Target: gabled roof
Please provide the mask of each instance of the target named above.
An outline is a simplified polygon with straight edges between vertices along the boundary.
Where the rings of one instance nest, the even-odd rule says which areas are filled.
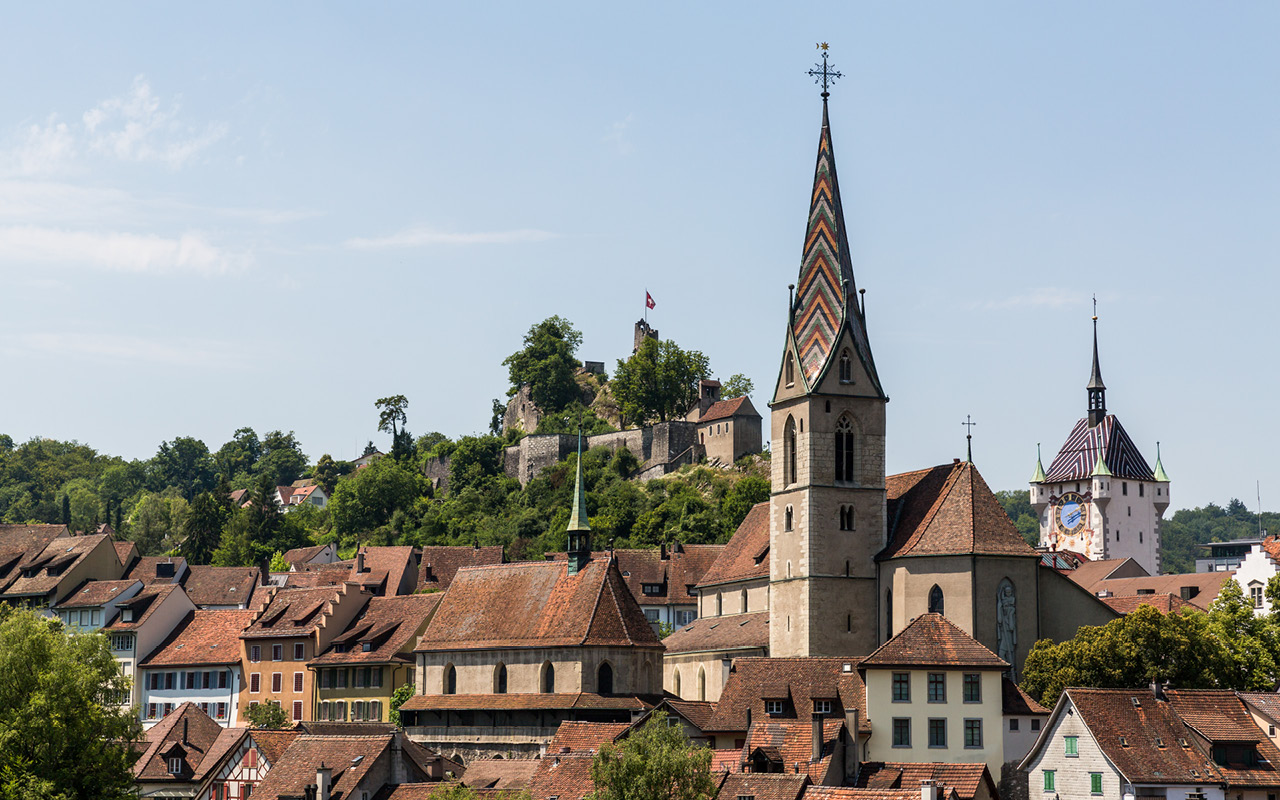
[[[1274,721],[1280,722],[1280,694],[1272,692],[1237,692],[1237,696],[1250,707]]]
[[[1234,691],[1210,690],[1166,690],[1166,696],[1173,709],[1186,725],[1212,743],[1259,743],[1270,740],[1252,718],[1240,697]]]
[[[663,642],[669,654],[696,652],[767,649],[769,645],[769,611],[763,611],[717,617],[707,617],[696,619],[666,637]]]
[[[241,634],[242,639],[307,636],[314,631],[334,603],[340,602],[347,592],[348,585],[341,587],[326,587],[315,589],[285,589],[274,594],[268,605]],[[345,601],[363,603],[364,599],[357,594]]]
[[[428,546],[422,548],[421,563],[417,590],[432,589],[444,590],[448,588],[459,568],[470,566],[490,566],[504,563],[505,559],[502,546],[471,547],[467,546]]]
[[[865,789],[893,790],[897,789],[910,790],[915,796],[919,796],[921,781],[931,780],[946,790],[954,790],[960,800],[972,800],[985,784],[989,798],[999,797],[994,780],[984,762],[947,763],[943,762],[867,762],[861,764],[857,786]]]
[[[762,750],[771,761],[780,761],[784,770],[794,773],[799,764],[799,774],[806,774],[818,783],[823,782],[845,726],[844,718],[826,718],[822,720],[822,731],[821,758],[813,762],[813,719],[782,719],[766,716],[752,721],[743,750],[743,763],[749,762],[757,750]]]
[[[384,573],[386,577],[386,595],[400,594],[402,582],[407,580],[404,591],[409,594],[416,590],[418,565],[415,559],[415,548],[411,546],[366,546],[360,548],[365,572],[372,574]],[[360,580],[360,576],[354,572],[355,564],[350,580]]]
[[[836,700],[841,709],[858,708],[861,732],[868,732],[864,684],[856,669],[856,658],[768,658],[749,657],[734,659],[729,676],[706,730],[721,732],[747,731],[749,721],[769,718],[764,705],[767,700],[790,700],[791,704],[780,718],[795,718],[809,722],[814,700]]]
[[[590,776],[590,770],[594,756],[589,753],[572,753],[564,755],[549,753],[537,761],[528,789],[533,800],[548,800],[553,797],[562,800],[582,800],[594,792],[595,788]]]
[[[726,776],[717,796],[723,800],[736,800],[740,797],[752,797],[756,800],[798,800],[805,792],[810,780],[808,774],[735,773]]]
[[[770,503],[766,501],[753,506],[714,562],[703,576],[699,587],[750,580],[767,579],[769,575],[770,517]]]
[[[760,418],[760,414],[756,410],[746,395],[729,399],[716,401],[698,419],[698,424],[739,416]]]
[[[1006,716],[1014,716],[1049,715],[1050,711],[1032,698],[1006,675],[1001,677],[1002,699],[1002,713]]]
[[[332,545],[316,545],[314,546],[297,548],[286,551],[283,555],[283,560],[290,564],[291,566],[304,564],[309,562]]]
[[[1090,427],[1088,416],[1079,420],[1049,467],[1044,483],[1091,479],[1099,457],[1113,476],[1117,478],[1147,481],[1155,481],[1153,471],[1114,415],[1106,415],[1098,425]]]
[[[492,789],[502,791],[518,792],[528,787],[538,763],[536,759],[512,759],[489,758],[475,760],[467,763],[461,784],[474,789]]]
[[[1096,582],[1114,577],[1138,577],[1149,576],[1148,571],[1138,562],[1134,558],[1127,557],[1122,559],[1116,559],[1094,560],[1082,559],[1075,569],[1062,571],[1072,581],[1085,588],[1089,588]]]
[[[992,669],[1007,669],[1010,665],[940,613],[926,613],[916,618],[900,632],[859,663],[859,668],[907,667],[912,666],[946,668],[966,667]]]
[[[229,610],[197,610],[189,613],[158,647],[139,662],[138,667],[182,666],[240,664],[239,636],[255,615],[253,610]]]
[[[592,559],[605,559],[612,555],[624,580],[636,601],[642,605],[695,605],[698,597],[690,592],[699,582],[724,549],[725,545],[691,545],[675,544],[670,547],[635,549],[618,549],[593,553]],[[646,595],[642,589],[646,585],[666,585],[665,595]],[[548,560],[567,560],[567,552],[547,553]]]
[[[239,605],[248,608],[254,590],[260,579],[261,572],[259,567],[222,567],[195,565],[189,567],[188,575],[183,584],[189,598],[197,607]]]
[[[58,602],[54,607],[58,609],[73,608],[85,608],[100,607],[126,593],[128,589],[136,587],[141,589],[141,582],[137,580],[118,580],[114,581],[86,581]]]
[[[354,618],[345,630],[333,638],[328,648],[318,657],[308,662],[311,666],[350,664],[388,663],[394,661],[413,662],[412,647],[418,633],[440,600],[441,594],[418,594],[414,595],[371,598],[363,611]],[[367,643],[370,649],[363,647]]]
[[[162,556],[146,556],[138,559],[125,577],[130,579],[141,580],[144,584],[163,583],[173,582],[177,576],[181,576],[186,568],[186,561],[184,557]],[[160,565],[171,565],[172,575],[160,575]]]
[[[972,462],[957,462],[952,464],[886,477],[889,525],[889,544],[876,558],[883,559],[896,557],[968,554],[1039,557],[1035,550],[1026,543]]]
[[[133,541],[113,541],[113,546],[116,551],[118,559],[126,573],[130,570],[135,562],[140,558],[140,554],[136,545]]]
[[[1180,596],[1168,593],[1146,595],[1110,596],[1098,598],[1104,603],[1119,614],[1124,615],[1131,613],[1144,605],[1149,605],[1155,608],[1163,614],[1175,613],[1185,608],[1200,609],[1186,601],[1182,600]]]
[[[276,798],[303,798],[307,785],[315,785],[317,768],[323,763],[330,768],[331,796],[337,800],[349,800],[360,783],[382,759],[390,750],[394,734],[364,736],[338,736],[304,735],[297,737],[252,793],[255,800],[272,800]],[[404,738],[401,743],[404,756],[418,766],[425,775],[427,762],[440,758],[434,753]],[[383,787],[379,785],[363,787],[373,793]]]
[[[665,710],[669,713],[682,717],[700,731],[708,731],[715,709],[715,703],[703,701],[691,701],[666,698],[654,710]],[[642,723],[637,720],[637,725]]]
[[[194,703],[185,702],[164,717],[161,721],[146,732],[147,749],[133,767],[135,781],[146,782],[161,781],[190,782],[204,759],[210,752],[223,729]],[[166,755],[176,743],[180,746],[189,771],[179,775],[169,774]]]
[[[416,650],[421,651],[487,649],[510,647],[633,646],[662,649],[662,644],[643,615],[612,560],[593,559],[574,575],[569,575],[566,562],[529,562],[459,569]]]
[[[1177,594],[1180,598],[1185,587],[1191,595],[1188,603],[1205,611],[1217,597],[1224,583],[1232,578],[1235,572],[1217,571],[1213,572],[1163,575],[1134,578],[1111,578],[1098,581],[1086,588],[1096,596],[1108,591],[1116,597],[1133,596],[1152,596],[1160,594]]]
[[[25,556],[33,560],[55,538],[72,536],[66,525],[42,524],[0,524],[0,565]]]
[[[106,534],[53,538],[33,557],[28,554],[19,564],[12,580],[3,593],[9,597],[23,596],[44,596],[54,591],[66,580],[67,574],[99,546],[110,546],[110,537]],[[25,576],[27,572],[31,572],[30,577]]]
[[[137,630],[149,621],[156,610],[162,606],[169,597],[175,593],[182,593],[182,587],[176,584],[154,584],[143,588],[139,593],[118,605],[122,609],[133,609],[133,621],[125,622],[123,613],[117,615],[111,623],[104,626],[104,630],[113,631]]]
[[[615,742],[632,727],[629,723],[617,723],[574,721],[563,721],[559,726],[556,733],[547,745],[546,752],[550,754],[564,754],[572,752],[595,752],[602,744]]]

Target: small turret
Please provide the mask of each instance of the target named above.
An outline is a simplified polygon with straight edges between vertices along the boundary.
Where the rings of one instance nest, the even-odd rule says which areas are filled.
[[[585,499],[584,483],[582,469],[582,445],[583,435],[580,427],[578,439],[578,452],[573,506],[570,520],[567,527],[568,539],[567,555],[568,561],[568,574],[575,575],[590,561],[592,544]]]

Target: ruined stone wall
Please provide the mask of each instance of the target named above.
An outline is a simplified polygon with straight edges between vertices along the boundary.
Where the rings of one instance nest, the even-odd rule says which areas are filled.
[[[450,460],[447,456],[428,458],[423,467],[423,473],[429,480],[434,490],[438,492],[447,491],[450,472]]]

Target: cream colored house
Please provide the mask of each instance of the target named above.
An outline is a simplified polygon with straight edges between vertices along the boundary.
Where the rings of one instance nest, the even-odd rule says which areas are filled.
[[[939,613],[927,613],[914,620],[897,635],[857,665],[866,687],[867,715],[873,731],[868,741],[866,760],[890,762],[984,762],[993,774],[999,774],[1004,761],[1002,677],[1010,665]]]

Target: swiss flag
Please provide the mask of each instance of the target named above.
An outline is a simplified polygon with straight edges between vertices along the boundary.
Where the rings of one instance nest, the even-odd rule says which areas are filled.
[[[646,298],[645,305],[646,303],[646,308],[651,309],[655,308],[655,302],[650,293],[646,292]]]

